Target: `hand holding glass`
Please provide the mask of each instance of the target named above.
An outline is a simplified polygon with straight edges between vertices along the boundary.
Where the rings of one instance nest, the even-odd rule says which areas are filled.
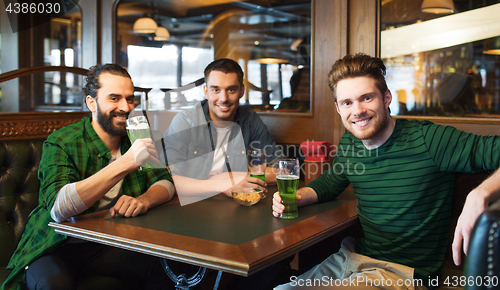
[[[277,164],[277,168],[276,172],[277,176],[277,183],[280,197],[285,208],[283,212],[279,217],[285,219],[290,219],[297,218],[298,214],[296,194],[299,181],[300,173],[300,168],[298,159],[286,159],[282,160],[279,160]]]
[[[149,125],[145,116],[138,116],[127,119],[126,123],[127,127],[127,133],[132,145],[137,139],[151,138]],[[149,163],[151,162],[147,162],[141,167],[148,168],[155,168]]]
[[[251,177],[255,177],[260,179],[265,182],[265,176],[267,164],[267,160],[265,152],[263,149],[249,149],[247,152],[247,156],[248,166],[250,174]],[[266,193],[262,193],[262,198],[266,197]]]

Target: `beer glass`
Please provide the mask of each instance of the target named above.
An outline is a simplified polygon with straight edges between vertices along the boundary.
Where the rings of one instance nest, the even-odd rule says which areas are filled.
[[[138,139],[151,138],[149,125],[145,116],[138,116],[127,119],[126,123],[127,127],[126,126],[128,136],[132,144]],[[141,167],[148,168],[153,168],[153,166],[147,162]]]
[[[263,149],[249,149],[247,152],[248,170],[249,168],[250,175],[251,177],[255,177],[260,179],[265,182],[265,176],[267,164],[267,160],[265,152]],[[263,192],[261,194],[263,199],[267,195]]]
[[[282,203],[285,207],[284,211],[280,215],[279,217],[285,219],[292,219],[298,217],[298,211],[297,206],[296,193],[299,181],[300,173],[300,168],[298,159],[284,159],[278,161],[277,166],[276,175],[277,173],[277,182],[280,198],[281,196]]]

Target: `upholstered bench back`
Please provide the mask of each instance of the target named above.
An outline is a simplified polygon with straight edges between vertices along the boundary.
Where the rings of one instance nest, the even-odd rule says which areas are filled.
[[[0,285],[7,275],[5,268],[25,228],[29,214],[35,208],[38,203],[39,181],[37,177],[38,166],[40,161],[41,156],[42,146],[44,139],[35,139],[31,140],[14,140],[0,141]]]

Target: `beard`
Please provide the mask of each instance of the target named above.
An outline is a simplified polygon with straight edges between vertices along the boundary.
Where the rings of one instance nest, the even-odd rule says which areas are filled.
[[[386,110],[382,110],[384,112],[377,116],[377,118],[371,120],[375,121],[371,129],[367,131],[361,131],[353,129],[352,124],[349,123],[349,126],[345,126],[348,131],[357,138],[361,140],[373,139],[374,138],[385,130],[389,123],[388,114]]]
[[[126,113],[122,111],[118,112],[114,110],[107,114],[101,111],[99,107],[97,105],[97,120],[98,124],[102,127],[105,132],[113,136],[118,136],[122,137],[126,135],[127,134],[126,127],[127,126],[119,127],[114,125],[113,122],[113,117],[116,116],[124,116],[128,118],[129,113]]]

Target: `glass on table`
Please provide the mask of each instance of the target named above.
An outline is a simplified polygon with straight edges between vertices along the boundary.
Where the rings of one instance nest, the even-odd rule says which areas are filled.
[[[265,176],[267,165],[267,160],[265,152],[263,149],[249,149],[247,152],[248,170],[249,168],[250,175],[251,177],[255,177],[260,179],[265,182]],[[262,191],[261,192],[262,198],[266,198],[266,194]]]
[[[279,217],[285,219],[290,219],[297,218],[298,216],[296,193],[298,186],[300,174],[300,168],[298,159],[284,159],[278,161],[276,170],[277,178],[277,183],[280,197],[285,208],[283,212]]]

